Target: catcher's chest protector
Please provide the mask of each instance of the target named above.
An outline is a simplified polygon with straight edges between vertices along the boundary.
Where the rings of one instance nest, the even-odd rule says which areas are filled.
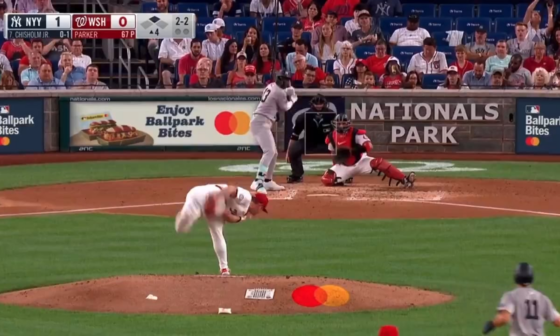
[[[348,165],[352,165],[358,162],[361,158],[362,154],[366,151],[364,147],[356,143],[356,137],[358,133],[358,129],[352,127],[347,133],[343,134],[339,133],[334,130],[328,135],[330,143],[335,147],[347,148],[351,150],[352,155],[351,164],[349,161]],[[335,137],[335,132],[336,134],[336,140]]]

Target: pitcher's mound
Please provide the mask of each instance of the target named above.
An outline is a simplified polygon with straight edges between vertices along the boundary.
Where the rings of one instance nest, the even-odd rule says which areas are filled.
[[[99,312],[131,313],[190,314],[217,314],[220,308],[230,308],[233,314],[282,314],[305,313],[327,313],[387,309],[401,309],[419,306],[435,305],[453,300],[453,296],[413,288],[392,286],[338,279],[311,277],[278,277],[234,276],[229,277],[211,276],[123,276],[24,290],[0,295],[0,303],[45,308]],[[245,299],[247,289],[274,289],[273,297],[268,299]],[[146,299],[150,295],[157,297],[157,301]]]

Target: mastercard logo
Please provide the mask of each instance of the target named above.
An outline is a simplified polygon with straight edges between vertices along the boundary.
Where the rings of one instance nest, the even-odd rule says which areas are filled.
[[[540,139],[536,137],[527,137],[526,140],[526,145],[529,146],[533,146],[535,147],[539,145],[540,143]]]
[[[216,129],[220,134],[225,135],[229,135],[233,134],[238,135],[243,135],[249,132],[250,126],[250,119],[249,114],[243,111],[229,112],[231,111],[223,111],[218,114],[215,119],[214,124]]]
[[[0,145],[3,146],[8,146],[10,143],[10,139],[7,137],[1,137],[0,140]]]
[[[294,290],[292,294],[292,299],[297,304],[306,307],[315,307],[322,306],[337,307],[345,305],[349,301],[350,297],[349,293],[343,288],[339,286],[331,285],[318,286],[314,285],[304,285]]]

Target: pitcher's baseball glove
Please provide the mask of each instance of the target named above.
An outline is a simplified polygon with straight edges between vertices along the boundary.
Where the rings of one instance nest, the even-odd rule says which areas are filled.
[[[335,155],[333,160],[334,164],[342,164],[344,165],[352,155],[352,153],[351,149],[347,148],[337,148]]]

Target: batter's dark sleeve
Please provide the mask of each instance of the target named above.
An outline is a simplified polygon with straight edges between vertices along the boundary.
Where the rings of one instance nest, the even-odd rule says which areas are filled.
[[[305,116],[304,112],[297,117],[295,122],[293,126],[292,133],[290,139],[295,141],[298,140],[300,135],[304,129]]]

